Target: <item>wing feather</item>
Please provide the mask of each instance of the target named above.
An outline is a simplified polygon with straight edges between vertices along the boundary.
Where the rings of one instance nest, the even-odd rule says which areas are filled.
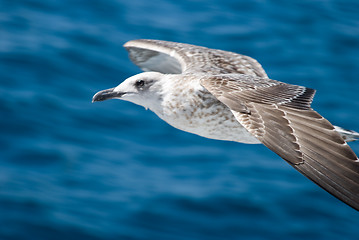
[[[266,78],[268,77],[261,65],[253,58],[243,55],[231,52],[187,44],[166,41],[141,39],[139,40],[133,40],[124,44],[124,47],[128,50],[131,61],[145,71],[157,71],[163,73],[199,73],[222,74],[235,73],[244,74]]]
[[[255,80],[244,83],[240,78],[236,80],[233,76],[226,79],[223,75],[220,81],[213,79],[202,79],[201,84],[219,100],[230,108],[236,119],[251,133],[260,140],[263,144],[276,153],[297,170],[324,189],[353,208],[359,211],[359,159],[335,129],[333,125],[310,107],[315,91],[307,88],[280,83],[275,81],[268,84],[262,84],[260,80]],[[236,111],[236,103],[248,109],[248,113]],[[244,84],[253,84],[252,87],[245,87]]]

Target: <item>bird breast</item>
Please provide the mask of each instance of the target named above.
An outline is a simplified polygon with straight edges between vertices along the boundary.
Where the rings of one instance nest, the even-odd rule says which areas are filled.
[[[235,118],[230,109],[219,101],[210,93],[202,87],[198,89],[188,88],[182,86],[173,94],[171,94],[164,97],[162,103],[162,112],[157,115],[172,126],[181,130],[202,136],[207,138],[219,140],[233,141],[245,143],[260,143],[257,138],[256,138],[245,129]]]

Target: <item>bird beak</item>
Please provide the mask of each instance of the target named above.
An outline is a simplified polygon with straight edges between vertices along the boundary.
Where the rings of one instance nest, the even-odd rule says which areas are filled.
[[[97,102],[106,100],[115,98],[119,98],[125,94],[124,92],[118,92],[113,90],[116,88],[110,88],[112,89],[108,89],[97,92],[93,97],[92,102]]]

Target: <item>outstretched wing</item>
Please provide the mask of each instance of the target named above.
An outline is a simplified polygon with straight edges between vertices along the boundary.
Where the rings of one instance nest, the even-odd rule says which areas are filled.
[[[222,74],[234,73],[241,74],[245,74],[264,78],[268,78],[261,65],[253,58],[243,55],[231,52],[213,49],[187,44],[165,41],[140,39],[142,40],[133,40],[124,44],[124,47],[128,50],[131,61],[145,71],[155,71],[163,73],[172,73],[176,74],[181,73],[199,73]]]
[[[236,118],[243,126],[266,146],[285,160],[297,170],[324,189],[352,207],[359,210],[359,160],[355,154],[334,128],[333,125],[310,107],[315,91],[304,87],[287,84],[271,80],[266,80],[240,75],[232,75],[230,76],[216,76],[201,79],[201,84],[220,101],[229,107]],[[247,111],[239,111],[243,109]]]

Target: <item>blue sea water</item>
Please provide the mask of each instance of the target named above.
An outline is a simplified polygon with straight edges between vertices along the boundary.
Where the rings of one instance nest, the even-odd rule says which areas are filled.
[[[128,77],[141,71],[130,62],[122,44],[131,39],[150,38],[189,43],[241,53],[256,58],[263,66],[271,78],[317,89],[313,107],[334,124],[359,131],[359,78],[359,2],[355,0],[299,0],[295,1],[269,0],[198,0],[194,1],[156,0],[0,0],[0,239],[9,239],[167,239],[171,240],[210,239],[359,239],[359,213],[333,197],[298,173],[276,155],[263,146],[210,140],[174,129],[158,118],[153,113],[131,103],[115,100],[92,104],[91,99],[95,92],[115,86]],[[353,150],[359,153],[359,143],[351,143]]]

